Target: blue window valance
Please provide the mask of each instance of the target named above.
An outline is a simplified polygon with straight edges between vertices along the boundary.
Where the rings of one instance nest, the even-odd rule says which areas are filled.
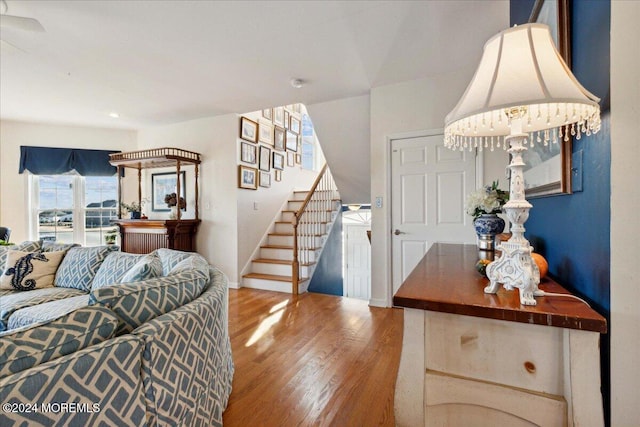
[[[109,176],[117,174],[117,168],[113,166],[109,163],[109,154],[117,153],[121,151],[96,150],[21,146],[21,153],[19,171],[20,175],[26,170],[37,175],[50,175],[63,174],[75,170],[80,176]]]

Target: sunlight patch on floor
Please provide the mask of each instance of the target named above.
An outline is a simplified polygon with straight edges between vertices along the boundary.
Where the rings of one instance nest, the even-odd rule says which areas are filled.
[[[255,344],[276,324],[280,321],[283,315],[289,300],[288,299],[284,301],[273,306],[269,311],[270,315],[262,321],[256,330],[250,338],[245,345],[245,347],[249,347]]]

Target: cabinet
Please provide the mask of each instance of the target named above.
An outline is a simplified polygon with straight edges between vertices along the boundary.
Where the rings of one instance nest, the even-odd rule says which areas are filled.
[[[119,207],[118,219],[115,223],[119,228],[122,251],[132,253],[148,253],[159,248],[166,248],[192,252],[196,250],[196,236],[200,222],[199,215],[199,190],[198,186],[199,166],[201,162],[201,154],[176,148],[159,148],[153,149],[110,154],[110,163],[118,168],[119,184],[119,206],[122,201],[122,168],[129,168],[137,171],[138,179],[138,203],[142,202],[142,170],[150,168],[159,168],[174,167],[176,172],[176,199],[180,199],[182,166],[193,165],[195,173],[194,185],[195,203],[195,219],[181,219],[182,212],[177,209],[177,219],[164,220],[152,219],[122,219],[122,209]]]
[[[547,426],[604,425],[600,379],[599,338],[607,329],[606,320],[584,303],[572,298],[551,296],[536,298],[537,306],[520,306],[518,291],[499,290],[495,295],[482,293],[487,281],[473,269],[478,256],[477,247],[470,245],[434,244],[399,289],[394,298],[394,305],[404,307],[404,338],[395,396],[395,417],[397,426],[493,426],[498,425],[521,426],[542,425]],[[544,278],[539,287],[546,292],[567,294],[566,290],[552,280]]]

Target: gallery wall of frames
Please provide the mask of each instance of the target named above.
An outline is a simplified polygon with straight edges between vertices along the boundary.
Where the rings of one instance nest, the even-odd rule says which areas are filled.
[[[300,167],[302,158],[301,139],[301,103],[261,110],[258,119],[252,113],[251,118],[242,115],[239,120],[239,138],[238,187],[242,189],[254,190],[271,187],[272,181],[281,181],[284,174],[288,168]]]

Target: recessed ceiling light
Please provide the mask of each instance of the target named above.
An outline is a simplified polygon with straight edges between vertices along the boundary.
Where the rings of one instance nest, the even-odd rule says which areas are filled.
[[[109,112],[109,117],[114,118],[118,118],[121,116],[116,112],[111,112],[110,114]]]
[[[305,82],[301,79],[296,78],[292,78],[290,81],[291,86],[298,89],[303,87]]]

